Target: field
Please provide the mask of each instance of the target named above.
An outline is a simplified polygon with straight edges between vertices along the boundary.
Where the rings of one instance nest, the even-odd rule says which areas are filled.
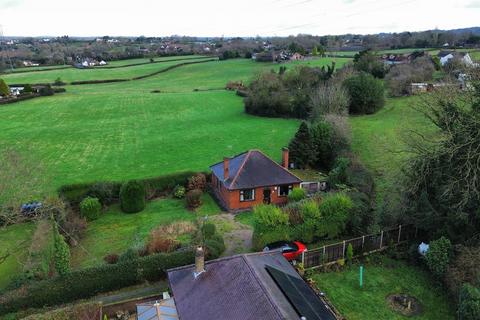
[[[410,294],[419,300],[423,307],[423,313],[412,318],[422,320],[455,319],[455,313],[449,306],[448,299],[443,290],[436,286],[428,273],[420,269],[395,260],[383,259],[382,264],[366,265],[364,273],[364,288],[359,288],[359,266],[355,265],[342,272],[315,273],[312,277],[320,291],[325,292],[327,297],[345,318],[352,320],[397,320],[406,319],[406,317],[398,314],[391,310],[386,301],[386,297],[390,294]]]

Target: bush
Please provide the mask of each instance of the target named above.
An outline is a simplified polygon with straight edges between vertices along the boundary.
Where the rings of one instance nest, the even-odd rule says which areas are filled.
[[[10,94],[10,89],[9,87],[3,79],[0,79],[0,96],[9,96]]]
[[[77,246],[78,242],[85,234],[87,227],[87,222],[85,218],[79,217],[76,213],[72,212],[68,212],[66,216],[64,221],[61,222],[61,226],[64,231],[65,236],[68,243],[72,246]]]
[[[189,178],[188,181],[187,186],[189,191],[197,189],[200,190],[205,191],[207,186],[207,182],[206,175],[202,173],[199,173]]]
[[[329,185],[333,187],[334,186],[347,183],[347,170],[350,164],[350,160],[348,158],[340,157],[335,160],[334,168],[329,172],[328,181]]]
[[[86,197],[80,204],[80,211],[81,215],[87,219],[89,221],[95,220],[99,218],[100,216],[102,207],[100,203],[98,198],[96,198]]]
[[[128,248],[124,253],[119,256],[118,261],[120,263],[127,263],[133,261],[135,261],[139,256],[139,251],[133,248]]]
[[[480,290],[468,284],[464,284],[460,292],[458,311],[459,318],[463,320],[476,320],[480,319]]]
[[[216,233],[216,228],[215,224],[211,223],[204,223],[201,229],[202,234],[204,239],[209,239],[213,237]]]
[[[480,248],[476,247],[465,247],[461,246],[455,254],[455,259],[452,259],[449,265],[448,270],[445,275],[445,281],[451,295],[455,297],[458,296],[460,289],[465,282],[477,287],[480,287]]]
[[[161,253],[169,253],[175,251],[180,245],[179,241],[176,240],[157,233],[152,233],[148,242],[146,246],[146,250],[148,254]]]
[[[374,54],[371,50],[365,50],[356,54],[354,60],[354,66],[356,70],[365,72],[370,74],[377,78],[384,78],[386,71],[383,63],[378,56]]]
[[[50,85],[46,85],[48,86],[42,86],[39,91],[39,94],[42,96],[50,96],[54,95],[54,91]]]
[[[255,228],[259,230],[267,230],[282,226],[287,226],[289,222],[289,216],[285,213],[279,208],[273,205],[259,205],[254,207],[253,211],[254,221]]]
[[[285,241],[291,239],[291,235],[292,229],[288,226],[279,226],[274,229],[262,231],[255,229],[253,234],[252,241],[254,250],[261,250],[268,244],[279,241]]]
[[[225,250],[226,249],[223,237],[222,236],[218,234],[214,234],[213,236],[205,240],[206,253],[206,257],[208,260],[215,259],[221,256],[221,255]]]
[[[203,194],[202,190],[198,189],[196,189],[189,191],[186,195],[186,199],[187,207],[191,209],[194,209],[200,207],[202,203],[202,194]]]
[[[185,197],[186,190],[185,187],[178,185],[174,188],[173,192],[173,196],[178,199],[181,199]]]
[[[104,261],[108,264],[116,264],[118,262],[119,258],[120,257],[116,254],[109,254],[104,257]]]
[[[139,283],[146,280],[151,281],[157,281],[165,277],[167,269],[194,263],[194,253],[189,251],[166,254],[157,254],[132,260],[127,262],[114,264],[107,264],[75,271],[51,279],[34,282],[22,288],[6,292],[0,296],[0,315],[29,308],[37,308],[67,303],[75,300],[88,298],[100,293],[116,290]]]
[[[410,94],[411,83],[425,82],[426,81],[432,80],[434,71],[435,71],[434,65],[430,59],[426,57],[415,59],[413,63],[396,65],[391,68],[385,79],[390,95],[395,96],[400,96]]]
[[[33,91],[33,89],[31,85],[29,84],[25,84],[24,86],[23,93],[32,93]]]
[[[348,264],[351,264],[353,261],[353,247],[351,243],[349,243],[347,247],[346,256],[346,257]]]
[[[293,188],[293,189],[288,196],[288,200],[293,202],[302,200],[306,198],[306,192],[303,188],[297,187],[298,188]]]
[[[350,214],[350,212],[353,206],[351,199],[343,193],[335,193],[325,197],[319,206],[320,213],[322,218],[318,223],[317,237],[321,237],[325,236],[329,238],[334,238],[341,234],[345,229],[347,220]]]
[[[106,182],[99,182],[94,184],[89,188],[88,195],[92,197],[98,198],[100,202],[104,205],[108,205],[113,203],[119,200],[120,184],[116,183]]]
[[[382,80],[376,79],[371,75],[366,73],[361,73],[345,80],[344,84],[349,93],[350,99],[349,113],[354,114],[370,114],[374,113],[383,107],[385,103],[384,90]]]
[[[122,211],[126,213],[136,213],[141,211],[145,209],[146,204],[145,197],[145,187],[143,182],[135,180],[131,180],[124,184],[122,186],[120,190],[120,202]]]
[[[54,262],[56,271],[60,275],[65,275],[69,273],[70,269],[70,250],[68,245],[65,241],[63,236],[59,234],[58,229],[58,225],[53,221],[54,243]]]
[[[425,256],[425,260],[428,267],[432,272],[436,276],[441,279],[445,274],[447,270],[451,255],[452,247],[450,240],[442,236],[442,237],[438,239],[431,242],[428,250]]]

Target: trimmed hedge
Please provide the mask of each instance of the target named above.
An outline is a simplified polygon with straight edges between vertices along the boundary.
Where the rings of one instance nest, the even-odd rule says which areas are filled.
[[[136,259],[123,263],[102,265],[95,267],[74,271],[65,275],[46,280],[35,282],[18,289],[6,292],[0,296],[0,315],[28,308],[38,308],[66,303],[76,300],[90,297],[100,293],[115,290],[136,284],[146,280],[155,281],[165,277],[167,269],[194,263],[194,251],[187,251],[168,254],[161,253]]]
[[[98,182],[66,185],[59,188],[58,192],[61,197],[72,205],[77,206],[85,197],[89,196],[98,198],[103,205],[108,205],[119,201],[119,194],[121,186],[124,182],[110,182]],[[198,172],[187,171],[173,174],[138,180],[144,182],[148,199],[159,196],[163,192],[174,189],[176,185],[186,185],[188,178],[196,174]]]
[[[105,79],[103,80],[94,80],[78,81],[74,81],[69,84],[72,85],[76,85],[93,84],[112,83],[117,82],[123,82],[130,81],[130,79]]]
[[[101,213],[102,208],[98,198],[89,197],[85,197],[80,204],[80,210],[81,216],[86,218],[89,221],[95,220],[99,218]]]

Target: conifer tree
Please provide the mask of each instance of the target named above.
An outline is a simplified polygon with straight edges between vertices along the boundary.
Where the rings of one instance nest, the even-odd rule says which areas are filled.
[[[2,78],[1,80],[0,78],[0,96],[8,96],[10,95],[10,91],[9,87]]]
[[[315,153],[312,140],[311,134],[308,126],[306,122],[302,122],[298,130],[293,139],[289,142],[290,157],[291,161],[295,166],[297,168],[305,168],[312,164],[315,160]]]
[[[59,275],[63,275],[67,274],[70,270],[70,250],[68,245],[65,241],[63,236],[59,232],[57,223],[53,221],[54,235],[54,262],[56,271]]]

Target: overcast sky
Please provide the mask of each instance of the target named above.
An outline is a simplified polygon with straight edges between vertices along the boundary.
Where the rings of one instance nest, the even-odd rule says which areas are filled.
[[[275,35],[282,36],[302,33],[318,35],[354,33],[363,34],[385,32],[418,31],[437,28],[446,29],[480,26],[480,0],[241,0],[237,1],[225,0],[127,0],[0,0],[0,20],[5,36],[39,36],[43,35],[98,36],[106,35],[115,36],[164,36],[173,34],[199,36],[236,36]]]

